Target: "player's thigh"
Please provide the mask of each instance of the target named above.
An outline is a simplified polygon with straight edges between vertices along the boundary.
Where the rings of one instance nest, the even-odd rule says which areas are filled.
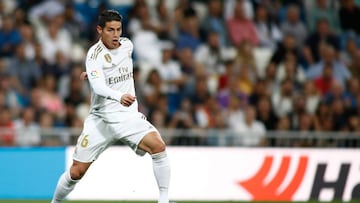
[[[146,150],[149,148],[139,148],[139,145],[145,137],[149,134],[155,137],[158,141],[162,141],[162,140],[158,131],[151,123],[147,121],[144,115],[140,113],[138,113],[120,125],[116,124],[112,125],[114,132],[116,132],[116,138],[120,140],[124,143],[131,147],[138,155],[142,155],[146,152],[152,153],[151,152],[151,151]],[[157,142],[160,143],[161,145],[161,142]]]
[[[104,123],[102,119],[90,115],[90,116],[86,118],[82,132],[78,139],[73,157],[74,160],[80,162],[87,163],[95,161],[98,157],[112,142],[111,131],[110,133],[109,128],[106,123]]]

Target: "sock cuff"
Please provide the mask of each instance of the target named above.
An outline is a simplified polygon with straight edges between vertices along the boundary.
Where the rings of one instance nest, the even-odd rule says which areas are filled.
[[[153,160],[157,160],[167,157],[167,154],[165,150],[164,151],[154,154],[151,155],[151,156]]]

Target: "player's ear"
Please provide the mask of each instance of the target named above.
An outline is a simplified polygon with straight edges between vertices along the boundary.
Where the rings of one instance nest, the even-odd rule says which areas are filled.
[[[98,24],[96,28],[99,35],[100,34],[101,34],[103,30],[104,29],[100,26]]]

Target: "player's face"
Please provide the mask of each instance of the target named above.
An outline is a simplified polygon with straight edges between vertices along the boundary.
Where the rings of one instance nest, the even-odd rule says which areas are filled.
[[[109,49],[114,49],[120,46],[119,39],[122,33],[122,23],[119,21],[108,21],[110,22],[106,22],[104,28],[97,26],[97,30],[100,35],[101,39],[105,46]]]

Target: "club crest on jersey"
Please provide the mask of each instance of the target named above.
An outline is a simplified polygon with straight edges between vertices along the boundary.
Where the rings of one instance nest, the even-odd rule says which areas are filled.
[[[90,76],[93,80],[94,79],[99,77],[99,72],[96,70],[92,70],[90,74]]]
[[[105,54],[104,57],[107,62],[110,63],[112,62],[112,58],[111,58],[110,54]]]

